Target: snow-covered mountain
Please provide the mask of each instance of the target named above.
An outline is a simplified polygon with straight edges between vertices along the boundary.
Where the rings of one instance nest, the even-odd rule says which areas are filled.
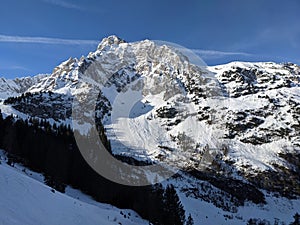
[[[68,189],[68,194],[63,194],[52,189],[39,181],[43,176],[16,165],[13,167],[6,165],[1,149],[0,152],[0,193],[1,197],[0,206],[0,224],[7,225],[32,225],[36,224],[47,225],[61,224],[68,225],[85,225],[90,224],[117,225],[121,224],[126,225],[136,225],[149,224],[148,222],[140,218],[136,213],[131,210],[122,210],[106,204],[100,204],[83,194],[71,188]]]
[[[191,210],[191,214],[196,221],[204,222],[204,214],[191,207],[192,204],[198,207],[206,205],[215,209],[205,213],[219,218],[216,212],[224,219],[215,220],[227,224],[239,224],[249,218],[257,216],[243,213],[243,205],[251,201],[262,205],[248,205],[256,208],[260,214],[271,221],[276,217],[275,213],[281,218],[280,210],[288,210],[288,216],[281,219],[286,222],[299,208],[300,184],[300,66],[291,63],[279,64],[268,62],[255,63],[241,62],[233,62],[228,64],[208,67],[197,57],[192,58],[179,48],[160,44],[148,40],[132,43],[127,43],[114,35],[102,40],[95,52],[89,53],[87,57],[69,59],[55,68],[52,74],[13,80],[1,80],[0,96],[4,101],[0,106],[3,113],[7,115],[12,113],[24,118],[32,116],[58,123],[75,124],[82,134],[87,134],[95,117],[102,120],[115,155],[133,158],[137,160],[157,163],[164,162],[181,170],[179,178],[172,178],[169,182],[173,183],[181,194],[186,208]],[[278,193],[280,205],[276,208],[274,200]],[[74,111],[81,116],[74,119]],[[285,204],[290,204],[289,210],[286,209]]]
[[[0,99],[5,99],[5,98],[19,95],[25,92],[31,87],[38,83],[41,79],[47,76],[47,74],[42,74],[32,77],[27,77],[11,79],[0,78]]]

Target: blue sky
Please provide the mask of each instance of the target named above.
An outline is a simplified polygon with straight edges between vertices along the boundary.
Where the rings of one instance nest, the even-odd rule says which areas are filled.
[[[254,0],[250,1],[232,0],[189,0],[181,1],[154,0],[150,1],[136,0],[119,1],[111,0],[72,0],[1,0],[0,15],[0,76],[12,78],[17,76],[34,75],[40,73],[50,73],[56,65],[70,57],[80,57],[95,49],[99,41],[106,36],[114,34],[128,41],[135,41],[146,39],[162,40],[172,42],[194,50],[199,54],[208,65],[220,64],[235,60],[252,61],[259,61],[292,62],[300,64],[300,1],[296,0],[283,1],[275,0]]]

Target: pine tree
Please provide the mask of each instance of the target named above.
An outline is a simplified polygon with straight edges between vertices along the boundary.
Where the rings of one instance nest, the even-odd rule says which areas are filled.
[[[160,225],[164,219],[163,216],[162,212],[165,210],[164,205],[163,199],[164,197],[164,191],[163,186],[159,183],[158,183],[154,185],[153,184],[151,193],[150,198],[151,201],[149,201],[151,212],[154,215],[150,216],[154,219],[152,221],[154,225]]]
[[[171,184],[172,185],[168,185],[165,191],[164,196],[165,215],[164,216],[165,219],[164,224],[167,225],[183,225],[185,221],[185,212],[183,207],[177,194],[175,189],[173,185]]]
[[[186,224],[187,225],[194,225],[194,221],[191,215],[192,214],[189,214]]]
[[[0,148],[3,148],[2,144],[4,133],[5,128],[4,127],[4,122],[1,110],[0,108]]]
[[[294,222],[293,222],[289,225],[300,225],[300,214],[298,213],[297,212],[294,216]]]
[[[127,84],[131,83],[130,82],[130,78],[128,74],[127,76]]]
[[[248,220],[247,225],[256,225],[256,220],[251,218],[251,219]]]
[[[279,219],[277,218],[275,218],[274,225],[279,225]]]

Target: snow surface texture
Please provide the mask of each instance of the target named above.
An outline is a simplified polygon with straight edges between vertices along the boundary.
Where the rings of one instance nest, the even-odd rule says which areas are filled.
[[[120,223],[124,225],[137,225],[148,224],[150,223],[142,219],[132,210],[121,210],[110,205],[97,203],[80,192],[68,187],[65,195],[57,191],[51,192],[52,189],[40,182],[42,176],[34,172],[34,176],[28,169],[25,173],[15,168],[7,165],[4,160],[0,160],[0,217],[0,225],[55,225],[59,224],[70,225],[119,225]],[[121,211],[126,217],[121,215]],[[67,195],[68,193],[74,197]]]
[[[10,79],[0,78],[0,99],[5,99],[8,97],[16,96],[26,91],[33,85],[40,81],[43,78],[47,76],[47,74],[42,74],[31,77],[16,78],[12,80]]]
[[[96,114],[101,118],[107,129],[107,133],[111,140],[114,153],[134,157],[138,159],[164,160],[175,161],[176,166],[185,167],[191,163],[188,159],[192,157],[196,162],[200,160],[198,153],[207,145],[211,149],[218,149],[224,145],[229,148],[227,157],[231,160],[242,170],[242,166],[251,165],[253,170],[263,171],[272,167],[273,162],[284,167],[284,162],[277,157],[278,153],[299,150],[300,141],[298,124],[299,120],[299,67],[295,65],[268,63],[253,63],[235,62],[224,65],[204,68],[192,65],[188,60],[173,49],[166,46],[158,46],[149,40],[133,43],[126,43],[122,40],[114,36],[103,40],[96,51],[78,60],[71,58],[54,69],[52,74],[38,79],[34,78],[30,87],[25,91],[33,93],[38,93],[42,91],[50,91],[61,97],[61,105],[50,109],[63,116],[71,95],[83,98],[89,104],[95,102],[88,98],[102,93],[99,101],[107,108],[105,112],[101,109]],[[95,112],[77,108],[73,106],[82,116],[82,121],[71,121],[79,127],[81,133],[87,133],[90,127],[90,121],[94,119]],[[37,110],[34,116],[53,119],[70,124],[70,116],[63,120],[44,111]],[[39,108],[44,104],[54,103],[45,95],[39,102]],[[5,113],[19,113],[8,106],[1,105]],[[188,141],[190,145],[184,146],[184,139]],[[2,93],[12,90],[4,88]],[[18,110],[28,114],[26,110]],[[173,109],[175,114],[171,115]]]
[[[183,191],[179,191],[179,196],[186,211],[186,214],[190,213],[195,221],[195,225],[197,224],[214,225],[246,225],[248,220],[252,218],[256,218],[268,220],[272,225],[277,217],[280,221],[289,224],[293,219],[293,215],[297,212],[299,212],[300,206],[300,200],[291,200],[284,198],[276,198],[273,196],[265,193],[267,204],[265,205],[257,205],[250,202],[238,207],[236,212],[229,212],[218,207],[212,204],[214,194],[212,194],[209,201],[204,201],[200,199],[189,196]],[[193,181],[186,179],[189,181],[177,181],[172,183],[177,187],[177,190],[182,190],[182,188],[193,187],[199,187],[199,181],[194,183]],[[217,195],[216,190],[211,191]],[[198,183],[198,186],[195,186],[195,183]],[[226,198],[224,194],[224,200]]]
[[[300,153],[300,125],[300,97],[299,86],[300,80],[300,67],[294,64],[278,64],[270,62],[253,63],[237,62],[211,67],[193,65],[186,57],[170,47],[157,45],[149,40],[133,43],[127,43],[114,36],[105,39],[100,43],[97,50],[79,59],[70,58],[54,69],[51,75],[42,76],[38,79],[32,78],[31,84],[21,91],[20,87],[13,81],[1,81],[9,84],[0,89],[0,97],[15,96],[25,92],[36,94],[29,101],[31,105],[20,102],[9,104],[0,103],[0,108],[5,115],[15,114],[25,119],[31,113],[29,107],[40,109],[45,105],[45,110],[35,110],[35,117],[48,119],[53,123],[72,123],[78,125],[81,133],[87,134],[91,126],[90,120],[95,116],[101,119],[105,126],[107,134],[111,141],[112,149],[115,154],[129,156],[139,160],[164,161],[175,167],[202,170],[210,167],[216,156],[224,162],[229,161],[231,166],[225,165],[222,169],[222,174],[241,180],[240,172],[253,176],[264,171],[277,171],[278,166],[288,168],[290,164],[278,155],[282,153]],[[257,209],[256,204],[240,208],[233,217],[260,217],[255,214],[271,220],[277,216],[285,221],[292,217],[295,209],[299,209],[299,200],[292,201],[282,198],[276,199],[271,196],[266,198],[267,204],[264,208]],[[220,218],[216,221],[225,221],[223,211],[219,216],[215,214],[216,207],[212,204],[198,199],[184,197],[186,193],[182,191],[182,199],[185,207],[190,209],[193,217],[203,223],[201,210],[205,208],[207,214]],[[99,96],[97,101],[101,107],[95,111],[85,111],[85,108],[77,109],[82,116],[81,120],[71,121],[71,116],[61,119],[59,115],[68,115],[69,99],[75,96],[90,105],[96,101],[90,96]],[[59,104],[53,109],[54,115],[47,115],[47,106],[52,105],[50,95],[47,91],[51,91]],[[252,209],[259,210],[252,215],[245,213]],[[193,187],[198,188],[196,181],[190,181]],[[182,184],[176,180],[179,193]],[[288,212],[285,217],[283,212]]]
[[[96,202],[90,197],[71,187],[66,187],[66,195],[56,191],[52,192],[52,188],[43,184],[44,177],[40,174],[32,171],[20,165],[16,164],[12,167],[7,165],[4,152],[0,150],[0,193],[1,197],[0,206],[0,224],[7,225],[49,225],[57,224],[72,225],[93,225],[97,224],[106,225],[112,225],[121,223],[124,225],[147,225],[150,223],[140,218],[133,210],[119,209],[107,204],[103,204]],[[296,200],[289,200],[285,198],[274,198],[271,196],[267,197],[267,205],[260,206],[249,203],[245,206],[239,208],[237,213],[231,213],[223,210],[208,202],[191,197],[187,197],[185,193],[179,191],[179,196],[187,213],[191,214],[194,220],[195,224],[217,225],[233,225],[246,224],[247,220],[251,218],[262,218],[272,221],[276,218],[280,218],[280,221],[291,222],[292,217],[300,206],[300,202]],[[187,177],[184,181],[170,181],[178,190],[189,187],[194,187],[204,182],[193,180]],[[169,182],[164,182],[163,185],[167,185]],[[226,219],[227,216],[232,219]],[[123,218],[125,214],[127,218]]]

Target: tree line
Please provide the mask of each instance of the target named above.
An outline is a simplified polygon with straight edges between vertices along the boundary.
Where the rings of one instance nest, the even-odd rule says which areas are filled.
[[[25,120],[12,116],[8,116],[4,119],[0,110],[0,148],[6,150],[9,164],[17,163],[21,163],[30,169],[44,174],[46,184],[59,191],[64,192],[66,185],[74,187],[91,196],[97,201],[114,205],[120,208],[129,208],[134,210],[139,213],[142,217],[149,220],[152,224],[159,225],[181,225],[185,224],[185,212],[173,185],[169,185],[165,188],[160,184],[142,187],[136,187],[126,186],[112,182],[104,178],[94,171],[87,163],[82,156],[76,144],[73,132],[70,126],[51,124],[46,120],[35,119],[31,118]],[[110,143],[105,134],[103,125],[98,123],[97,126],[99,135],[106,148],[111,152],[111,148]],[[187,224],[193,224],[192,218],[187,218]]]

